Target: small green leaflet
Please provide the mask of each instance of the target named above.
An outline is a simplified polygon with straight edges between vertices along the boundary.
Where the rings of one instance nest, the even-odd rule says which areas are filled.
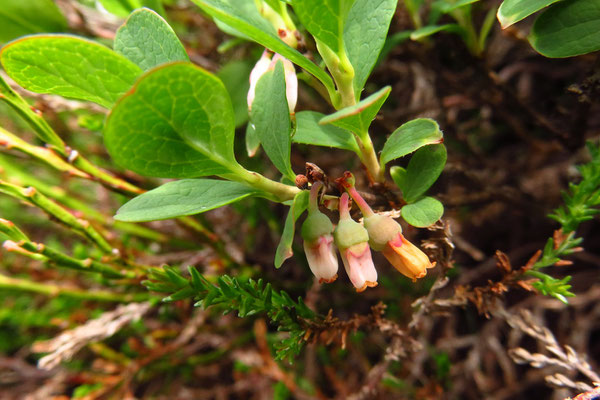
[[[332,78],[323,70],[300,53],[283,42],[278,36],[273,26],[260,15],[253,0],[192,0],[197,5],[214,18],[226,24],[260,44],[269,49],[283,56],[307,71],[318,79],[327,89],[329,93],[333,93],[335,89]]]
[[[431,6],[432,10],[434,9],[438,12],[443,14],[447,14],[459,8],[461,8],[481,0],[459,0],[454,2],[450,2],[447,0],[438,0],[433,2]]]
[[[134,198],[121,207],[114,218],[121,221],[128,221],[137,222],[159,220],[202,213],[242,199],[257,193],[255,189],[240,183],[222,180],[208,179],[184,179],[170,182]]]
[[[293,0],[293,8],[300,21],[304,26],[316,39],[324,44],[332,50],[335,54],[340,55],[345,52],[343,35],[346,18],[354,0]]]
[[[295,223],[302,214],[307,209],[308,205],[309,192],[305,190],[298,193],[295,197],[289,211],[286,219],[282,236],[276,251],[274,263],[276,268],[280,268],[285,260],[289,258],[293,255],[292,246],[295,230]]]
[[[385,43],[390,23],[395,11],[398,1],[394,0],[355,0],[346,19],[343,37],[348,57],[354,69],[355,74],[353,83],[355,94],[358,101],[362,90],[372,70]]]
[[[293,142],[297,143],[314,145],[328,147],[333,147],[353,151],[359,155],[360,151],[354,136],[351,132],[332,125],[319,125],[319,121],[325,117],[323,114],[312,111],[301,111],[296,114],[296,131],[292,138]]]
[[[504,29],[546,7],[561,0],[504,0],[497,11],[497,17],[503,29]]]
[[[179,61],[189,61],[186,51],[173,30],[163,18],[155,12],[147,8],[142,8],[131,13],[126,21],[117,31],[114,42],[114,50],[136,64],[145,71],[165,63]]]
[[[289,110],[286,95],[286,86],[283,62],[279,61],[275,66],[274,70],[267,71],[259,80],[256,86],[256,94],[252,106],[250,120],[266,154],[281,173],[293,182],[296,176],[291,168],[290,160],[291,146],[291,124]]]
[[[381,163],[386,164],[390,161],[408,154],[415,151],[421,147],[430,144],[441,143],[443,140],[443,135],[439,128],[438,124],[434,120],[426,118],[421,118],[407,122],[394,131],[385,144],[381,154]]]
[[[443,205],[437,200],[431,197],[425,197],[412,204],[405,205],[401,210],[401,216],[406,222],[413,226],[423,228],[431,225],[440,219],[443,214]]]
[[[529,40],[533,48],[545,57],[558,58],[571,57],[600,50],[600,0],[564,0],[543,12],[536,20],[529,36]]]
[[[390,168],[390,174],[393,180],[402,191],[404,200],[408,203],[412,203],[428,190],[431,185],[435,182],[443,170],[447,156],[444,144],[436,144],[423,147],[415,152],[410,161],[406,169],[396,166]]]
[[[140,0],[98,0],[102,7],[107,11],[112,14],[120,17],[124,17],[128,16],[130,12],[137,8],[141,7],[142,5]]]
[[[110,114],[105,125],[104,136],[107,149],[116,162],[124,167],[148,176],[179,178],[226,174],[239,167],[233,155],[234,118],[230,99],[221,81],[212,74],[190,63],[181,62],[163,65],[148,72],[140,78],[134,87],[119,101]]]
[[[368,134],[368,130],[373,120],[379,111],[381,107],[391,92],[391,87],[387,86],[356,104],[345,108],[320,120],[319,125],[331,124],[355,133],[361,138]]]
[[[4,43],[22,36],[37,33],[56,33],[65,31],[68,23],[52,0],[2,0],[2,5],[0,9],[0,45]]]
[[[110,109],[115,101],[131,87],[142,71],[135,64],[104,46],[86,39],[67,35],[32,35],[12,42],[4,46],[0,54],[1,62],[8,75],[24,88],[39,93],[55,94],[74,99],[91,101]]]
[[[411,40],[417,41],[429,36],[433,35],[439,32],[446,32],[459,34],[463,33],[463,28],[457,24],[451,23],[450,24],[440,25],[431,25],[423,27],[412,32],[410,35]]]

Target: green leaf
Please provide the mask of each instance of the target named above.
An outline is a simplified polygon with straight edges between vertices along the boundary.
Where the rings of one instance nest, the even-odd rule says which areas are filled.
[[[425,197],[414,203],[406,205],[401,209],[401,215],[406,222],[415,227],[426,227],[431,225],[440,219],[444,212],[443,205],[437,200],[431,197]]]
[[[117,31],[114,42],[114,49],[117,53],[121,54],[145,71],[162,64],[178,61],[189,61],[186,51],[173,30],[163,18],[155,12],[146,8],[133,11],[126,21]]]
[[[425,193],[429,188],[437,179],[443,170],[447,156],[444,144],[437,144],[423,147],[416,152],[411,158],[406,170],[400,167],[392,167],[390,173],[394,181],[402,191],[404,200],[408,203],[412,203]]]
[[[450,2],[447,0],[436,0],[431,6],[432,10],[434,9],[444,14],[447,14],[455,10],[466,6],[481,0],[459,0],[454,2]]]
[[[463,34],[463,28],[456,24],[452,23],[450,24],[441,25],[439,26],[435,25],[431,25],[423,27],[412,32],[410,36],[411,40],[416,41],[432,35],[439,32],[446,32],[459,34]]]
[[[286,97],[286,86],[283,62],[280,61],[276,63],[274,70],[267,71],[259,80],[256,86],[256,94],[252,106],[250,119],[256,131],[258,137],[266,154],[281,173],[294,182],[295,176],[290,163],[291,141],[291,124],[288,105]]]
[[[247,61],[239,60],[241,61],[232,61],[224,65],[216,74],[224,84],[232,101],[235,117],[235,126],[240,127],[248,121],[248,109],[247,98],[249,87],[249,75],[254,65]]]
[[[58,8],[52,0],[2,0],[2,5],[0,9],[0,45],[21,36],[37,33],[54,32],[64,32],[67,28],[67,23],[65,19]]]
[[[284,1],[276,0],[263,0],[263,2],[273,9],[276,13],[281,15],[283,11],[284,11],[286,7],[286,3]]]
[[[141,74],[141,70],[133,63],[104,46],[78,37],[63,35],[35,35],[16,40],[3,47],[0,56],[1,62],[8,75],[24,88],[39,93],[55,94],[70,98],[91,101],[110,109],[114,102],[131,87],[137,77]]]
[[[295,230],[295,223],[305,210],[307,209],[308,205],[309,192],[305,190],[298,193],[295,197],[288,213],[284,226],[284,230],[276,251],[274,262],[276,268],[280,268],[285,260],[289,258],[293,255],[292,246]]]
[[[273,26],[260,15],[253,0],[193,0],[197,5],[214,18],[221,21],[265,47],[283,56],[304,69],[321,81],[330,93],[336,92],[332,78],[322,69],[313,63],[300,53],[283,42],[279,37]]]
[[[159,187],[134,198],[121,207],[114,218],[121,221],[130,221],[137,222],[159,220],[197,214],[235,202],[257,193],[254,189],[240,183],[222,180],[208,179],[185,179],[167,183]]]
[[[348,57],[354,69],[355,74],[353,84],[356,97],[360,99],[360,94],[368,78],[376,63],[385,43],[391,20],[394,14],[398,1],[394,0],[355,0],[347,17],[343,36]]]
[[[345,22],[351,7],[354,0],[293,0],[293,8],[300,21],[304,26],[315,38],[329,47],[335,54],[340,55],[345,52],[344,43],[344,30]]]
[[[355,138],[351,132],[332,125],[319,125],[319,121],[325,116],[320,113],[312,111],[301,111],[296,114],[296,131],[292,138],[293,142],[297,143],[331,147],[347,150],[359,153],[359,148]]]
[[[497,17],[503,29],[504,29],[519,21],[548,6],[561,0],[504,0],[497,11]]]
[[[152,176],[178,178],[225,174],[238,166],[233,154],[234,120],[232,106],[226,91],[220,80],[210,73],[190,63],[165,64],[148,72],[139,79],[136,84],[116,105],[108,117],[105,125],[104,136],[107,149],[117,163],[141,174]]]
[[[431,144],[440,143],[443,141],[443,135],[439,128],[438,124],[434,120],[426,118],[421,118],[407,122],[394,131],[385,144],[381,154],[381,163],[386,164],[392,160],[406,155],[419,149],[420,147]]]
[[[188,286],[183,288],[172,294],[162,299],[163,302],[172,302],[181,300],[193,297],[195,294],[195,290],[191,287]]]
[[[371,123],[379,111],[381,107],[391,92],[391,87],[387,86],[356,104],[345,108],[320,120],[319,125],[330,124],[353,132],[361,137],[363,137],[368,134],[368,130]]]
[[[110,13],[119,17],[127,17],[130,12],[138,8],[142,7],[143,3],[139,0],[98,0],[101,5]]]
[[[533,48],[541,54],[547,57],[556,58],[570,57],[600,50],[600,2],[596,0],[566,0],[552,6],[541,14],[536,20],[529,36],[529,40]]]

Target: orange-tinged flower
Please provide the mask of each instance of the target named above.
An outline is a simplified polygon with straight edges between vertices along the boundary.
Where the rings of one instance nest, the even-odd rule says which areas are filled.
[[[382,252],[387,259],[399,272],[415,281],[427,275],[427,269],[432,268],[436,265],[430,262],[429,258],[419,248],[403,237],[402,233],[398,233],[394,239],[387,242]]]

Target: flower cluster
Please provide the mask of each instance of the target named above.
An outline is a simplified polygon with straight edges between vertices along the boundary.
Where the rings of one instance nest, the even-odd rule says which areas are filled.
[[[320,282],[332,282],[337,278],[338,262],[335,252],[335,246],[339,249],[346,272],[357,291],[362,292],[368,287],[377,286],[377,273],[372,259],[371,250],[380,251],[397,270],[414,281],[425,276],[428,269],[434,266],[423,252],[403,236],[401,226],[390,217],[374,213],[366,202],[355,189],[352,175],[348,174],[340,183],[347,192],[342,194],[339,201],[339,221],[335,229],[329,218],[318,209],[319,192],[322,187],[321,182],[316,182],[311,189],[308,211],[308,216],[302,226],[301,233],[304,240],[304,248],[310,269]],[[357,204],[364,217],[364,226],[351,218],[349,210],[349,196]]]

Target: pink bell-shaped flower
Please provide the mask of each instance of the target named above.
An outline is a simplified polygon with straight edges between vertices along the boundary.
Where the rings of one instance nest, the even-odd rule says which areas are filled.
[[[362,225],[352,220],[349,211],[348,202],[349,198],[347,192],[341,195],[339,204],[340,220],[334,232],[335,243],[339,249],[345,269],[349,277],[357,292],[362,292],[368,287],[372,287],[377,286],[377,272],[374,266],[368,242],[369,238],[367,231]]]
[[[337,279],[338,262],[333,241],[333,225],[328,217],[318,210],[318,194],[322,183],[316,182],[311,189],[308,211],[308,215],[301,228],[301,235],[304,240],[303,245],[309,266],[314,275],[319,279],[319,283],[331,283]]]

